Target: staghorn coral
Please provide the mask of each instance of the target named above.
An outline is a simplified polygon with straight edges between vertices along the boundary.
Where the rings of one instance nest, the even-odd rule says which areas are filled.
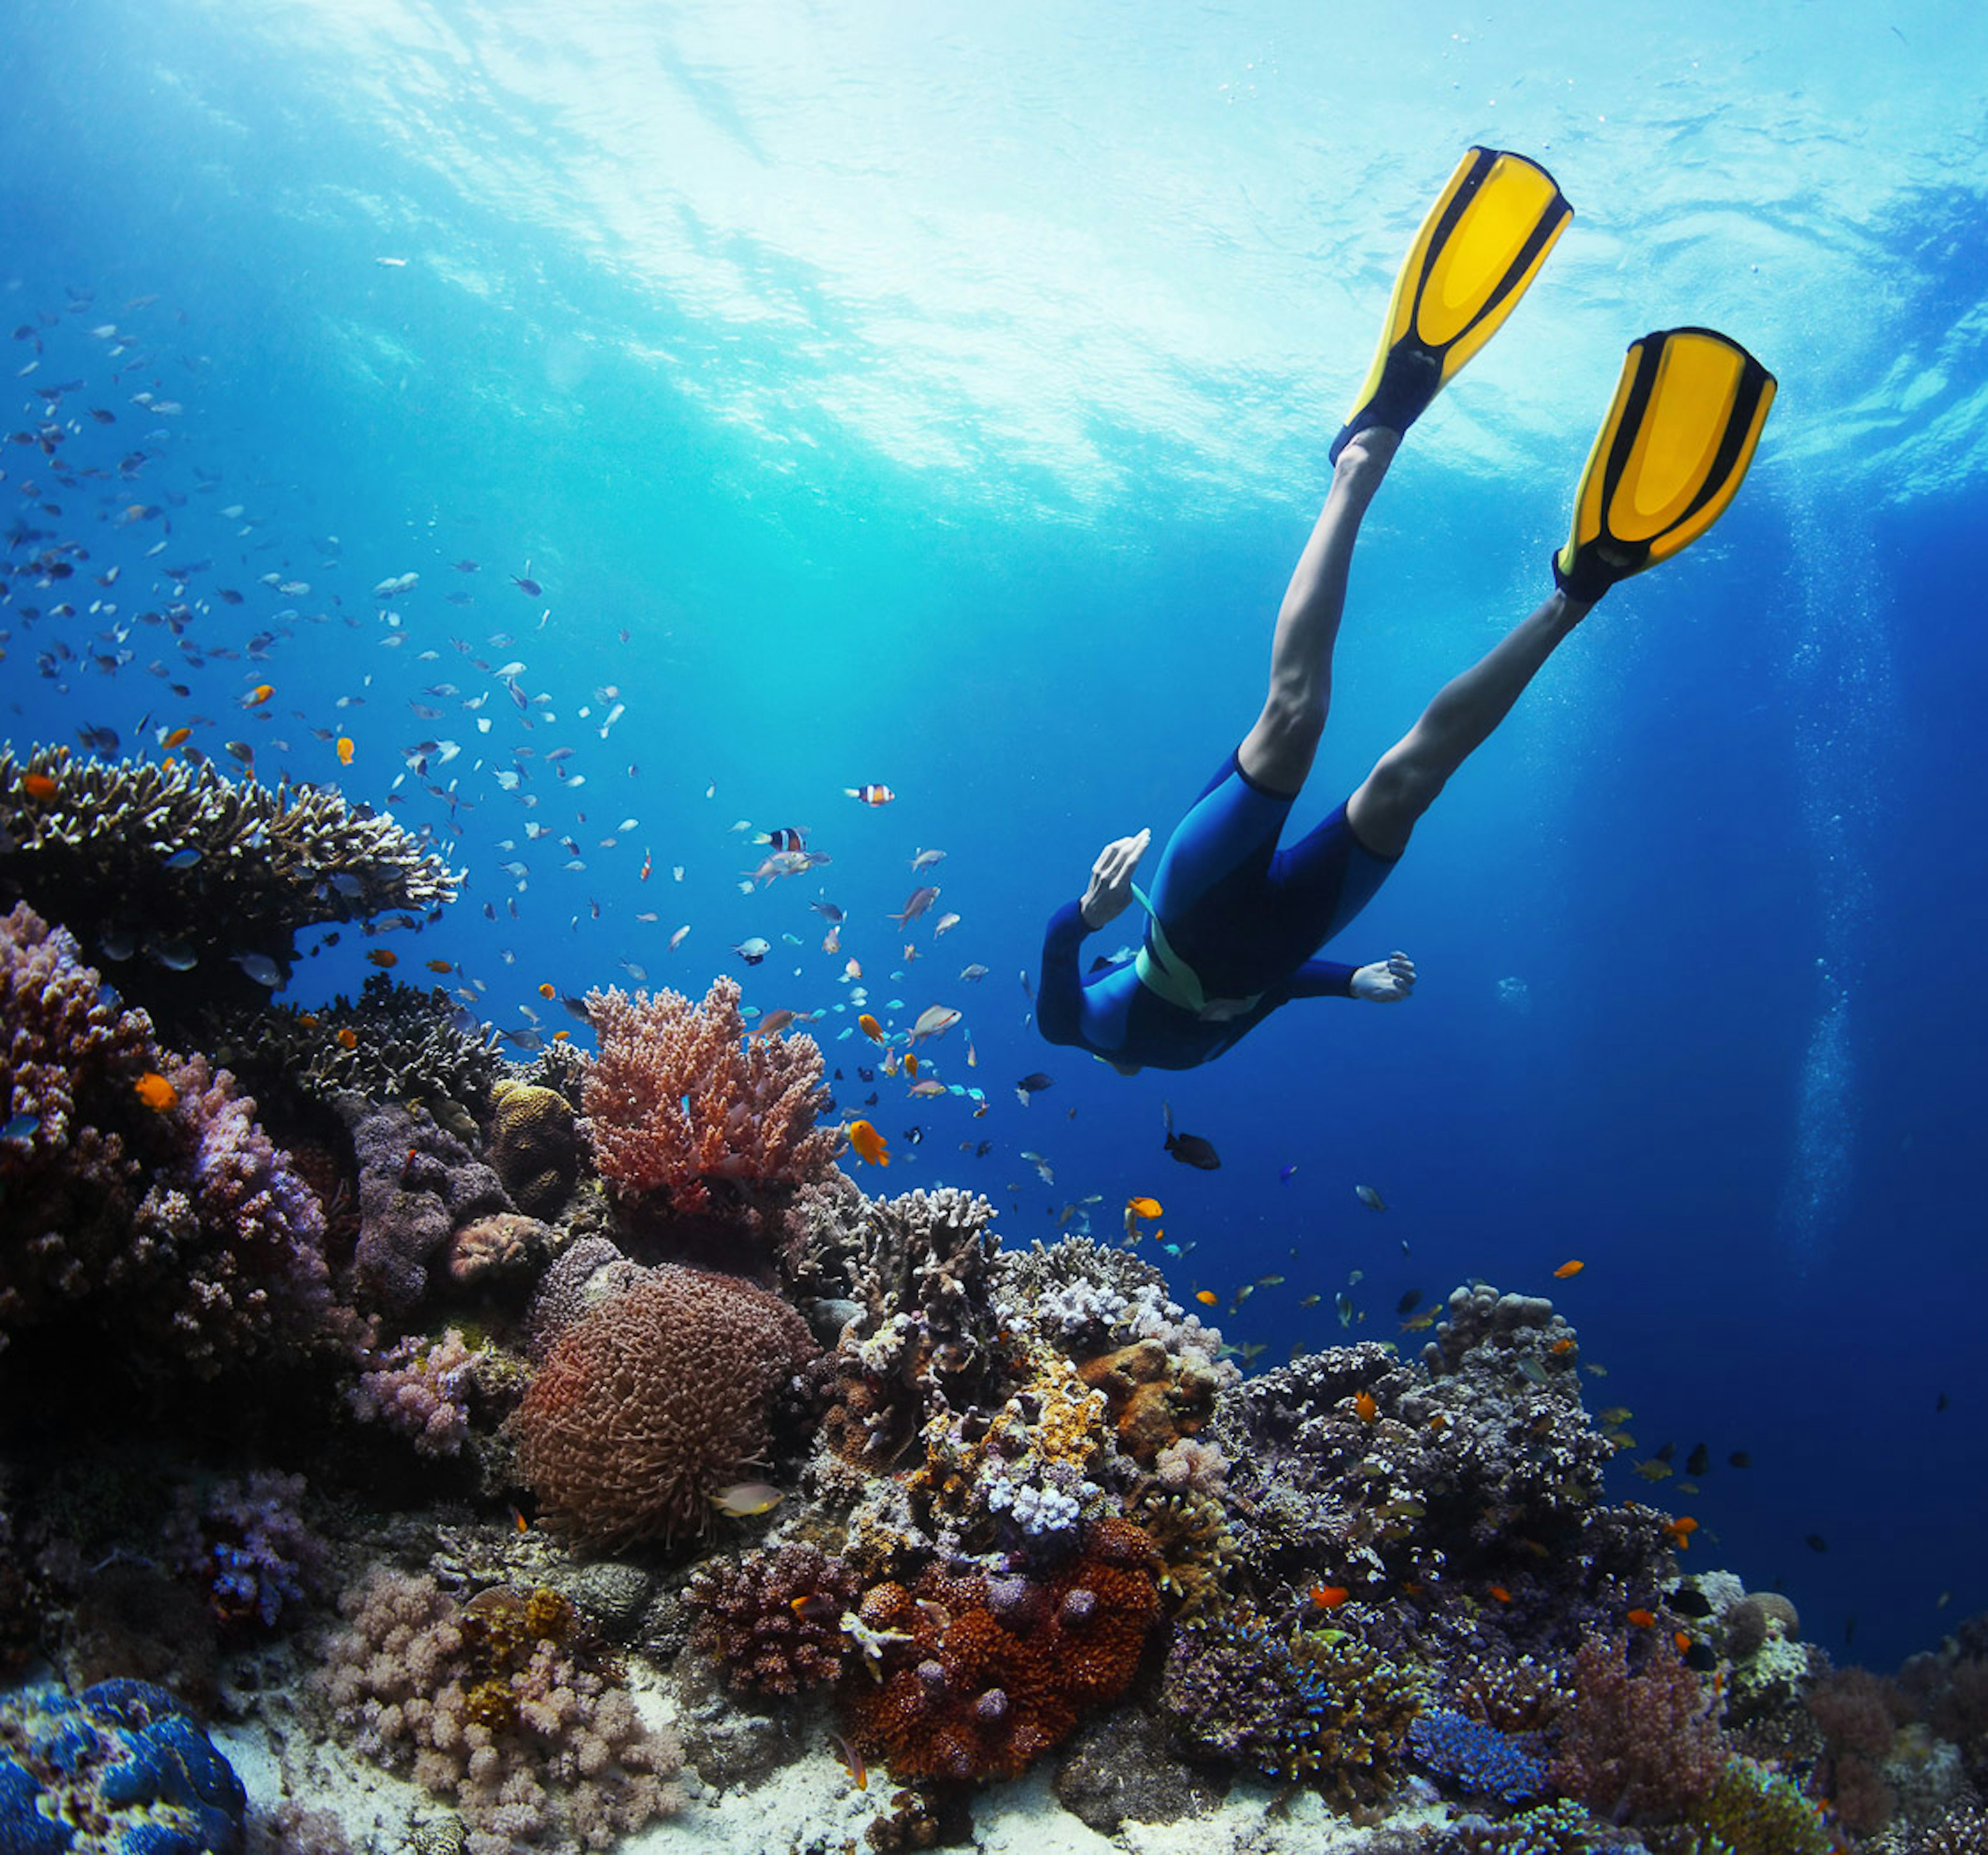
[[[1373,1799],[1391,1783],[1419,1698],[1414,1679],[1356,1637],[1339,1630],[1275,1630],[1239,1605],[1177,1629],[1165,1669],[1160,1701],[1189,1749],[1255,1769],[1288,1782],[1305,1782],[1346,1803]]]
[[[254,1007],[205,1012],[200,1018],[203,1039],[210,1051],[272,1101],[334,1106],[342,1094],[424,1104],[432,1116],[458,1137],[473,1140],[505,1066],[472,1015],[438,987],[417,988],[377,971],[367,977],[357,1002],[341,995],[310,1011],[262,1002]]]
[[[681,1802],[668,1781],[680,1764],[674,1741],[644,1726],[610,1659],[590,1646],[570,1604],[552,1592],[491,1586],[464,1603],[444,1593],[432,1578],[382,1569],[340,1600],[349,1627],[330,1641],[318,1684],[340,1732],[363,1755],[454,1802],[469,1829],[470,1855],[505,1855],[514,1849],[543,1847],[602,1848]]]
[[[858,1600],[859,1583],[851,1569],[810,1542],[790,1542],[773,1550],[755,1550],[734,1559],[710,1559],[697,1569],[685,1595],[698,1615],[689,1641],[692,1648],[722,1663],[733,1689],[761,1695],[787,1695],[836,1681],[854,1644],[843,1631],[842,1617]]]
[[[1040,1581],[1021,1576],[954,1575],[930,1567],[912,1588],[891,1581],[871,1586],[845,1625],[860,1654],[841,1681],[841,1701],[852,1739],[866,1755],[884,1758],[899,1781],[925,1779],[955,1782],[1016,1776],[1070,1733],[1083,1712],[1117,1698],[1129,1684],[1160,1607],[1151,1574],[1152,1553],[1141,1529],[1121,1519],[1104,1519],[1085,1527],[1080,1553]]]
[[[0,1699],[0,1848],[11,1855],[55,1855],[86,1848],[110,1855],[240,1855],[247,1801],[239,1779],[174,1694],[148,1683],[129,1679],[102,1681],[74,1696],[46,1684]],[[78,1826],[86,1829],[87,1843],[76,1840]]]
[[[678,1223],[699,1232],[708,1220],[757,1244],[779,1229],[778,1212],[799,1188],[827,1175],[841,1137],[837,1129],[816,1129],[823,1059],[811,1037],[789,1034],[747,1039],[737,982],[721,977],[698,1005],[671,991],[628,997],[617,988],[589,993],[586,1008],[599,1040],[599,1053],[588,1072],[583,1096],[600,1175],[624,1211],[652,1227]]]
[[[774,1296],[737,1279],[665,1264],[574,1323],[552,1349],[513,1418],[522,1471],[552,1522],[597,1547],[700,1531],[709,1522],[711,1495],[765,1455],[773,1400],[816,1350],[803,1321]]]
[[[93,759],[44,746],[20,759],[10,745],[0,753],[0,884],[96,941],[137,946],[153,957],[133,971],[151,1001],[208,999],[222,992],[255,998],[262,989],[230,962],[235,955],[259,954],[286,967],[295,958],[294,934],[309,924],[363,920],[393,909],[423,913],[454,899],[460,879],[390,818],[349,804],[336,789],[234,782],[209,765]],[[52,796],[36,798],[25,783],[30,774],[52,782]],[[174,863],[188,849],[201,853],[189,867]],[[198,982],[178,975],[197,961]]]
[[[515,1201],[531,1215],[542,1218],[556,1218],[577,1181],[580,1154],[579,1135],[573,1110],[563,1094],[551,1088],[507,1078],[497,1083],[489,1093],[493,1117],[489,1159]]]
[[[1425,1767],[1450,1779],[1464,1790],[1493,1795],[1510,1801],[1520,1801],[1537,1795],[1546,1788],[1546,1768],[1504,1733],[1452,1709],[1435,1708],[1418,1714],[1410,1725],[1408,1743],[1415,1758]]]
[[[1664,1824],[1692,1818],[1709,1797],[1726,1760],[1725,1743],[1706,1693],[1666,1640],[1658,1638],[1640,1674],[1629,1671],[1622,1647],[1589,1639],[1577,1651],[1569,1677],[1574,1701],[1560,1717],[1558,1752],[1550,1769],[1554,1783],[1601,1816],[1618,1823]]]

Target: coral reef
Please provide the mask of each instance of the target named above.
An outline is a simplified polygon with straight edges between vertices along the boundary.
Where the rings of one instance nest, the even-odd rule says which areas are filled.
[[[737,1279],[666,1264],[571,1325],[552,1349],[514,1417],[522,1470],[549,1519],[580,1540],[597,1547],[699,1532],[709,1523],[712,1496],[766,1453],[773,1400],[816,1350],[803,1320],[773,1295]]]
[[[553,1089],[508,1078],[499,1081],[489,1092],[493,1117],[489,1160],[514,1200],[526,1211],[538,1219],[556,1218],[570,1196],[579,1174],[580,1139],[573,1110],[563,1095]]]
[[[356,1002],[341,995],[311,1010],[261,1002],[254,1008],[203,1012],[201,1028],[209,1051],[273,1102],[333,1106],[341,1095],[424,1104],[432,1117],[459,1138],[474,1140],[505,1066],[472,1015],[438,987],[417,988],[378,971],[368,976]]]
[[[19,759],[8,746],[0,759],[0,884],[103,948],[135,948],[147,957],[132,972],[150,1002],[235,994],[255,998],[264,988],[232,963],[237,956],[260,955],[283,970],[295,959],[294,934],[309,924],[367,919],[394,909],[424,914],[455,898],[460,879],[390,818],[350,804],[336,789],[231,782],[210,765],[100,760],[45,746]]]
[[[1661,1637],[1652,1645],[1641,1672],[1631,1673],[1621,1647],[1589,1640],[1576,1653],[1569,1679],[1574,1700],[1560,1717],[1558,1750],[1550,1771],[1554,1785],[1606,1819],[1618,1823],[1664,1824],[1692,1818],[1709,1796],[1726,1761],[1726,1746],[1706,1691]]]
[[[375,1367],[362,1373],[345,1394],[348,1407],[361,1422],[376,1422],[409,1440],[418,1453],[433,1458],[457,1455],[469,1435],[470,1419],[465,1383],[475,1358],[460,1330],[451,1327],[437,1341],[408,1336],[378,1357]]]
[[[1286,1781],[1309,1782],[1347,1803],[1372,1799],[1384,1792],[1398,1768],[1407,1732],[1421,1703],[1415,1679],[1357,1638],[1338,1630],[1277,1630],[1239,1606],[1176,1629],[1160,1698],[1183,1742],[1203,1756],[1215,1756]]]
[[[1739,1855],[1832,1855],[1838,1843],[1815,1807],[1787,1778],[1741,1757],[1726,1760],[1698,1807],[1691,1813],[1694,1822],[1717,1840],[1715,1846]]]
[[[698,1005],[671,991],[627,996],[617,988],[588,993],[585,1005],[600,1043],[582,1095],[599,1173],[626,1216],[677,1239],[767,1247],[783,1228],[779,1215],[798,1188],[827,1174],[841,1137],[839,1129],[816,1127],[824,1063],[817,1045],[804,1034],[748,1038],[736,982],[720,978]]]
[[[76,1826],[86,1826],[90,1847],[108,1855],[237,1855],[243,1844],[245,1797],[236,1774],[173,1694],[147,1682],[116,1679],[96,1684],[76,1696],[46,1684],[0,1698],[0,1848],[11,1855],[58,1855],[86,1846],[76,1841]]]
[[[853,1646],[841,1623],[859,1597],[858,1580],[849,1568],[811,1542],[790,1542],[770,1551],[754,1551],[735,1559],[709,1560],[694,1573],[685,1597],[698,1613],[690,1647],[722,1664],[732,1688],[754,1694],[787,1695],[836,1681]]]
[[[490,1586],[463,1603],[444,1593],[432,1579],[383,1569],[340,1600],[349,1627],[330,1643],[320,1682],[338,1729],[363,1755],[453,1801],[469,1828],[469,1855],[501,1855],[553,1838],[599,1848],[678,1805],[669,1779],[680,1758],[673,1741],[645,1727],[609,1659],[586,1643],[571,1605],[553,1592]]]
[[[451,1236],[447,1257],[447,1274],[455,1289],[499,1289],[509,1285],[530,1282],[555,1242],[553,1229],[534,1218],[516,1212],[495,1212],[460,1225]]]
[[[841,1681],[842,1705],[853,1741],[866,1755],[884,1757],[899,1781],[925,1778],[954,1782],[1016,1776],[1072,1732],[1081,1713],[1118,1698],[1130,1683],[1161,1608],[1151,1572],[1151,1549],[1138,1527],[1109,1519],[1085,1527],[1078,1553],[1043,1578],[928,1570],[911,1588],[891,1581],[871,1586],[846,1624],[860,1659]]]
[[[176,1576],[191,1580],[205,1598],[211,1613],[225,1632],[272,1631],[299,1618],[322,1585],[327,1563],[325,1545],[305,1523],[299,1511],[306,1489],[304,1478],[257,1469],[242,1483],[228,1479],[208,1489],[204,1499],[191,1486],[180,1488],[164,1536],[164,1563]]]
[[[1873,1834],[1891,1820],[1898,1802],[1882,1769],[1892,1752],[1895,1732],[1910,1718],[1910,1708],[1898,1687],[1859,1667],[1832,1671],[1817,1683],[1806,1696],[1808,1709],[1820,1728],[1829,1765],[1828,1790],[1841,1823],[1855,1836]]]
[[[94,971],[80,962],[73,938],[20,906],[0,924],[0,1090],[17,1131],[0,1146],[0,1178],[13,1238],[0,1255],[0,1333],[83,1320],[95,1338],[114,1331],[121,1343],[94,1353],[129,1370],[211,1377],[226,1369],[345,1333],[332,1307],[319,1201],[254,1120],[254,1103],[199,1056],[177,1059],[156,1048],[145,1014],[118,1009]]]
[[[489,1215],[515,1210],[496,1175],[464,1142],[438,1124],[428,1112],[391,1103],[370,1107],[354,1097],[343,1097],[340,1104],[348,1120],[360,1171],[359,1201],[361,1222],[355,1262],[359,1285],[390,1314],[405,1314],[428,1293],[431,1265],[446,1260],[451,1241],[458,1227]]]
[[[564,1332],[585,1313],[642,1279],[644,1272],[609,1238],[585,1236],[569,1245],[541,1277],[526,1316],[526,1333],[529,1357],[541,1362]]]
[[[1449,1779],[1466,1791],[1498,1796],[1507,1801],[1520,1801],[1536,1796],[1546,1788],[1547,1769],[1503,1732],[1455,1710],[1439,1708],[1419,1713],[1409,1725],[1408,1745],[1415,1757],[1424,1767]]]

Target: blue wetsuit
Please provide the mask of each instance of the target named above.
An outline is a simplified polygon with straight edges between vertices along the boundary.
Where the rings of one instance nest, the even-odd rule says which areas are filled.
[[[1290,849],[1276,847],[1296,795],[1276,794],[1248,778],[1232,752],[1167,843],[1151,890],[1146,945],[1138,961],[1124,960],[1084,975],[1080,968],[1080,945],[1089,932],[1077,901],[1067,904],[1050,919],[1036,1005],[1037,1024],[1047,1041],[1084,1048],[1118,1065],[1186,1069],[1219,1056],[1289,998],[1350,995],[1354,968],[1310,957],[1364,909],[1395,864],[1361,846],[1347,823],[1344,804]],[[1181,1001],[1197,992],[1206,1002],[1200,1011]]]

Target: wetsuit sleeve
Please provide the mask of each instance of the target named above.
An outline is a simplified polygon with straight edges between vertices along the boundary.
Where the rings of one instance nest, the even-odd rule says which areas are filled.
[[[1286,983],[1287,996],[1293,998],[1332,995],[1351,997],[1351,980],[1357,968],[1322,960],[1314,960],[1305,962]]]
[[[1079,1042],[1083,991],[1078,954],[1082,941],[1092,931],[1082,918],[1080,901],[1067,903],[1051,918],[1046,933],[1036,1001],[1037,1025],[1044,1038],[1053,1042],[1072,1045]]]

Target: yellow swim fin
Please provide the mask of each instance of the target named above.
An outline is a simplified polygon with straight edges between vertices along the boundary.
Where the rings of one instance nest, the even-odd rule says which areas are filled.
[[[1545,168],[1519,154],[1474,146],[1467,151],[1418,232],[1397,279],[1378,350],[1351,413],[1330,449],[1333,461],[1357,432],[1379,425],[1405,431],[1444,385],[1491,337],[1528,286],[1574,211]]]
[[[1729,505],[1746,473],[1777,390],[1777,380],[1742,345],[1712,329],[1689,326],[1653,332],[1630,345],[1612,404],[1598,434],[1577,490],[1570,539],[1553,558],[1555,583],[1574,596],[1591,603],[1616,583],[1675,555],[1709,529]]]

